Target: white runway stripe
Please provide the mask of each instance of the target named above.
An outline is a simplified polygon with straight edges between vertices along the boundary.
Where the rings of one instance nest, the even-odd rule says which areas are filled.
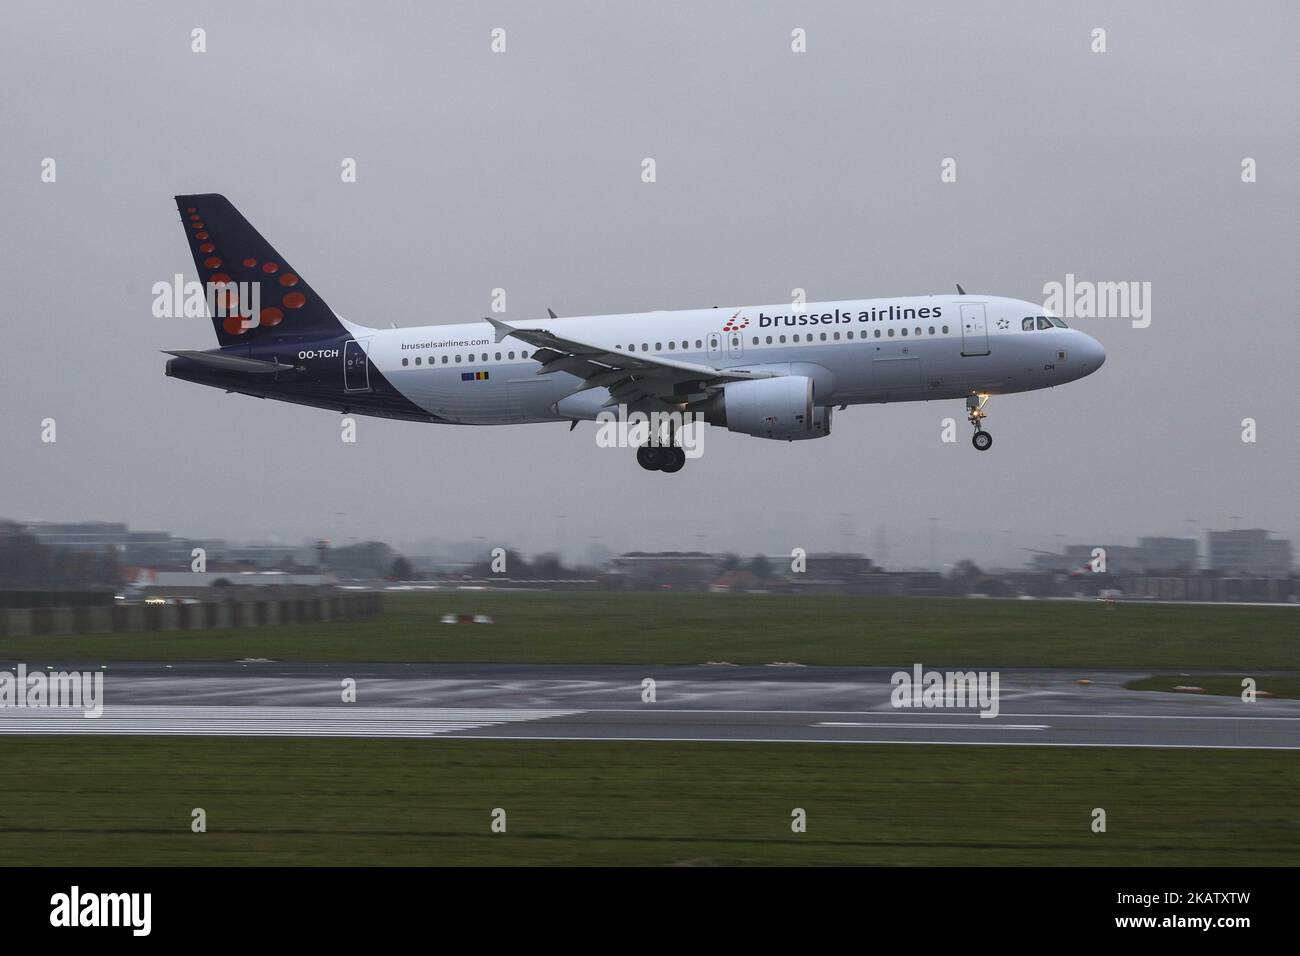
[[[1049,729],[1049,725],[1012,724],[974,721],[958,723],[944,723],[929,721],[882,721],[880,722],[820,722],[814,726],[856,728],[893,728],[897,727],[908,728],[986,729],[997,730],[1042,730]]]
[[[0,734],[38,735],[97,734],[208,736],[301,736],[422,737],[575,714],[569,710],[509,708],[365,708],[342,704],[329,707],[141,706],[106,707],[100,718],[86,718],[79,709],[0,708]]]

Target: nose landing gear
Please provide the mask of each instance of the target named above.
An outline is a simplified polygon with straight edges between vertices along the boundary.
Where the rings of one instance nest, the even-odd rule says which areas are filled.
[[[990,397],[989,393],[976,393],[967,397],[968,419],[974,429],[972,443],[976,450],[985,451],[992,447],[993,440],[990,433],[983,430],[982,421],[986,416],[983,407]]]

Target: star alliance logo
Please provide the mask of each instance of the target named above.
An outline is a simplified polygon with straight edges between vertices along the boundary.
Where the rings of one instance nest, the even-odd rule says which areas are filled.
[[[1004,318],[1000,318],[997,322],[997,328],[1004,330],[1008,328],[1010,323],[1008,319]]]

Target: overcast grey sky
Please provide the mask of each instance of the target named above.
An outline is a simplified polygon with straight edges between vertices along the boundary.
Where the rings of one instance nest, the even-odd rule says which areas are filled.
[[[0,517],[61,520],[103,518],[185,534],[297,541],[314,534],[418,543],[473,540],[567,550],[708,547],[772,552],[853,545],[872,554],[883,526],[894,563],[926,560],[936,517],[945,559],[1004,560],[1008,543],[1125,542],[1140,534],[1259,525],[1299,539],[1297,422],[1298,7],[1292,3],[937,4],[563,3],[9,3],[0,12],[0,238],[5,314]],[[487,313],[492,288],[508,290],[509,318],[785,302],[797,286],[818,300],[969,290],[1039,300],[1051,280],[1150,281],[1151,327],[1113,318],[1075,321],[1108,349],[1102,372],[1056,390],[995,398],[987,408],[998,445],[985,455],[970,448],[960,402],[856,407],[836,416],[830,439],[786,444],[709,430],[705,456],[674,477],[641,471],[630,452],[596,448],[593,424],[466,428],[360,419],[357,444],[341,443],[338,414],[222,393],[164,377],[161,349],[214,347],[208,320],[152,318],[152,284],[193,270],[171,196],[224,192],[344,317],[380,327],[470,321]],[[962,424],[957,444],[939,442],[943,416]],[[958,182],[939,182],[944,157],[958,160]],[[357,159],[358,182],[340,182],[342,158]],[[1244,417],[1258,420],[1258,442],[1240,441]],[[790,52],[792,29],[807,30],[807,53]],[[657,160],[658,182],[641,182],[642,158]],[[1242,158],[1257,160],[1258,182],[1241,182]],[[40,442],[43,418],[57,420],[57,443]],[[190,52],[194,27],[207,30],[207,53]],[[490,30],[506,30],[507,52],[490,52]],[[1106,29],[1107,53],[1090,52],[1093,28]],[[57,160],[57,183],[41,182],[43,158]]]

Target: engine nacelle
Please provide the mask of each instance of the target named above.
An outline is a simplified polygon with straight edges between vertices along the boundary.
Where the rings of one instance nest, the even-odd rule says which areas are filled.
[[[724,426],[729,430],[763,438],[779,440],[798,440],[823,437],[830,433],[832,408],[813,404],[813,380],[807,377],[791,375],[729,383],[703,403],[701,410],[708,424]]]

